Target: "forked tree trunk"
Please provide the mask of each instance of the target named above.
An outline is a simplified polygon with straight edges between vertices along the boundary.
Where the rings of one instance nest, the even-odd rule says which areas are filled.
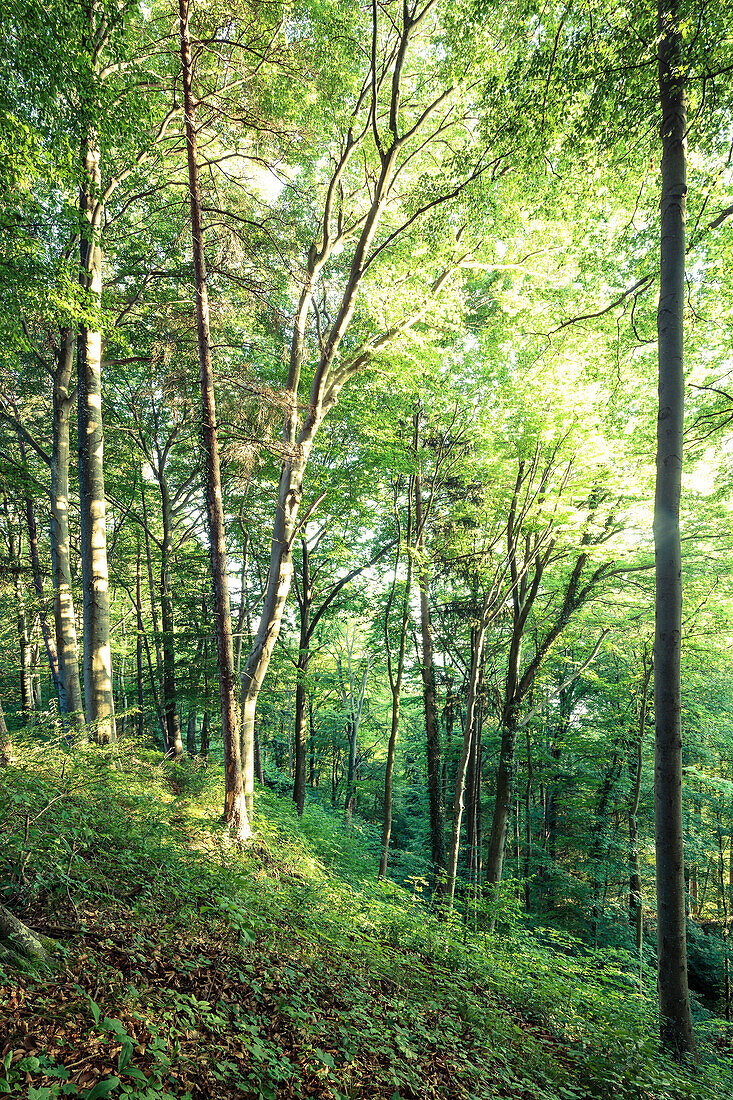
[[[196,311],[202,403],[202,421],[206,474],[206,495],[209,530],[222,723],[225,763],[225,802],[224,817],[238,841],[245,841],[251,834],[244,789],[236,695],[236,681],[226,557],[225,524],[221,479],[213,372],[209,330],[209,311],[198,164],[187,0],[179,0],[180,42],[189,179],[193,256],[196,290]],[[202,756],[204,751],[202,730]]]
[[[682,804],[681,641],[682,608],[681,551],[679,520],[683,439],[686,167],[686,128],[685,61],[677,0],[658,0],[658,62],[662,153],[660,267],[660,293],[658,309],[659,397],[657,432],[657,465],[654,522],[656,577],[655,600],[655,655],[654,688],[656,744],[655,769],[655,805],[658,971],[661,1040],[677,1057],[694,1051],[687,969]]]

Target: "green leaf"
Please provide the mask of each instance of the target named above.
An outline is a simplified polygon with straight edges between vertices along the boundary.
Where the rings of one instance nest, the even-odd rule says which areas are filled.
[[[105,1098],[115,1089],[120,1085],[120,1079],[116,1077],[112,1077],[98,1083],[89,1091],[85,1095],[84,1100],[100,1100],[100,1098]]]
[[[332,1068],[335,1068],[335,1063],[332,1056],[328,1053],[323,1051],[319,1048],[316,1047],[315,1054],[319,1061]]]
[[[12,1092],[11,1087],[6,1080],[0,1080],[0,1094],[11,1094]]]
[[[126,1040],[123,1044],[118,1057],[118,1072],[122,1072],[131,1060],[134,1047],[132,1041]]]
[[[138,1068],[134,1066],[130,1066],[122,1071],[128,1076],[146,1084],[149,1080],[144,1073]]]

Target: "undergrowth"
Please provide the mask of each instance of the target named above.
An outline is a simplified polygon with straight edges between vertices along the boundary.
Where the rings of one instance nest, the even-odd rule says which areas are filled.
[[[368,828],[311,803],[300,822],[289,798],[258,790],[254,842],[243,852],[231,845],[219,819],[221,774],[191,761],[176,766],[130,741],[108,751],[29,742],[13,745],[17,763],[0,771],[0,901],[57,944],[51,973],[0,968],[0,1093],[31,1100],[61,1097],[133,1097],[139,1100],[316,1097],[332,1100],[511,1097],[517,1100],[719,1100],[733,1094],[730,1034],[712,1017],[697,1020],[700,1057],[696,1068],[671,1063],[658,1048],[653,974],[620,953],[591,951],[567,934],[525,928],[507,895],[498,913],[462,899],[451,916],[431,911],[419,876],[408,886],[376,883],[374,841]],[[495,935],[486,931],[493,916],[499,919]]]

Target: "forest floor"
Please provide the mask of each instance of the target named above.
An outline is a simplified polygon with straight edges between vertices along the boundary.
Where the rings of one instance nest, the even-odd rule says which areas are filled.
[[[374,883],[374,854],[356,822],[349,826],[317,805],[308,806],[301,824],[286,796],[260,792],[255,840],[242,852],[228,845],[218,817],[217,769],[177,768],[129,747],[118,752],[116,769],[95,749],[84,750],[82,763],[46,746],[43,752],[27,748],[20,764],[0,772],[0,900],[56,943],[52,970],[19,972],[0,960],[0,1095],[40,1100],[62,1096],[266,1100],[314,1096],[320,1100],[489,1100],[577,1100],[611,1098],[722,1100],[731,1095],[730,1034],[710,1024],[702,1038],[700,1065],[693,1072],[666,1060],[654,1039],[653,1004],[637,994],[618,960],[572,948],[569,939],[549,946],[516,927],[492,938],[460,921],[435,920],[414,891]]]

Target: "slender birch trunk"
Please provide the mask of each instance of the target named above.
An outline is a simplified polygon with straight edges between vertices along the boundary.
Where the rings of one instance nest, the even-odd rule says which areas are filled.
[[[207,277],[204,250],[194,102],[192,83],[192,63],[188,21],[189,11],[187,0],[179,0],[180,42],[189,179],[193,256],[196,290],[196,312],[202,403],[202,423],[206,473],[206,495],[209,529],[220,691],[220,698],[225,761],[225,801],[224,818],[238,841],[245,841],[251,834],[244,789],[236,696],[236,681],[226,557],[225,525],[217,429],[213,369],[210,343]]]

